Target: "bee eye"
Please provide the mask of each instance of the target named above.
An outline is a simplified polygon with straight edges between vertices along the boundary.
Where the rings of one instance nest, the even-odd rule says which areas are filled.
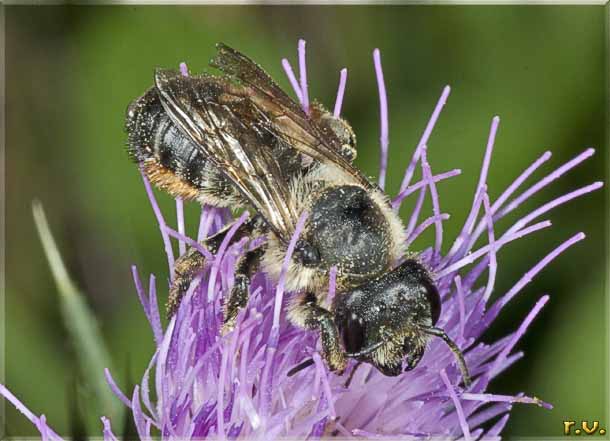
[[[422,288],[425,294],[430,305],[430,308],[432,323],[434,326],[436,324],[440,316],[441,310],[441,303],[440,296],[436,287],[433,283],[427,280],[422,280]]]
[[[359,352],[363,347],[365,339],[365,330],[360,319],[355,314],[351,314],[346,320],[345,326],[343,328],[343,339],[346,351],[349,352]]]

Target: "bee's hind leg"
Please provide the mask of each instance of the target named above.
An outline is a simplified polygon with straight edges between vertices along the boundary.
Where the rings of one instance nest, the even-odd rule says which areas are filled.
[[[205,261],[205,257],[195,248],[191,248],[175,262],[174,269],[174,276],[173,281],[170,287],[168,299],[166,305],[166,309],[167,317],[170,318],[176,313],[183,297],[188,289],[197,272],[203,268]],[[207,241],[203,241],[202,245],[209,249],[210,245]]]
[[[331,312],[319,305],[316,298],[315,294],[308,292],[297,298],[297,302],[292,305],[290,312],[290,320],[297,325],[309,329],[319,331],[322,345],[322,355],[329,369],[338,373],[342,373],[346,367],[347,361],[346,353],[340,342],[339,332],[332,316]]]
[[[196,248],[190,247],[187,252],[176,261],[174,267],[174,276],[166,306],[167,316],[172,317],[177,310],[182,299],[194,278],[203,267],[205,263],[205,258]],[[246,237],[250,237],[259,226],[259,217],[257,216],[239,227],[231,238],[230,245]],[[233,224],[230,224],[222,230],[201,242],[204,247],[213,254],[217,253],[219,248]]]
[[[223,335],[229,332],[234,328],[238,313],[241,309],[247,305],[249,294],[250,280],[252,276],[257,270],[259,266],[261,257],[264,253],[264,245],[243,255],[238,261],[234,278],[234,284],[229,299],[225,302],[224,311],[224,324],[221,332]]]

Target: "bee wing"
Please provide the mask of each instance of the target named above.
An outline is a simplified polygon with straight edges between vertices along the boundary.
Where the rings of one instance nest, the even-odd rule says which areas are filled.
[[[297,103],[292,100],[273,80],[262,68],[247,57],[239,52],[219,42],[217,46],[217,56],[211,60],[210,65],[219,69],[229,77],[248,87],[251,91],[250,99],[260,112],[272,123],[269,131],[295,149],[308,156],[322,163],[336,166],[348,173],[354,180],[367,188],[373,187],[371,183],[363,174],[340,155],[341,143],[331,131],[322,128],[314,120],[310,119]]]
[[[214,99],[216,91],[211,89],[216,85],[197,78],[184,77],[176,71],[158,69],[155,74],[155,82],[163,107],[173,122],[198,145],[209,159],[240,191],[264,218],[281,239],[288,241],[293,233],[297,218],[292,206],[286,178],[283,174],[269,147],[265,145],[262,133],[242,118],[238,118],[229,106],[223,105]]]

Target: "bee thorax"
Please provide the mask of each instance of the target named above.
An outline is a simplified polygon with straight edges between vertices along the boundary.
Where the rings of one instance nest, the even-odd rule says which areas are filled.
[[[336,265],[340,272],[369,277],[379,274],[388,267],[391,259],[388,246],[391,241],[390,233],[387,222],[379,208],[363,188],[351,184],[324,189],[312,205],[306,228],[304,240],[319,256],[319,264],[326,269]]]

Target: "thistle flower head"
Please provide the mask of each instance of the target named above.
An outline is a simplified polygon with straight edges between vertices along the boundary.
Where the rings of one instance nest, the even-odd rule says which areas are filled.
[[[540,190],[594,154],[590,148],[523,190],[524,184],[552,154],[546,152],[516,178],[495,201],[490,200],[486,185],[499,118],[493,118],[478,180],[468,215],[458,236],[444,244],[443,222],[450,216],[442,211],[437,185],[460,174],[460,169],[435,174],[427,158],[427,144],[451,89],[445,87],[405,171],[399,193],[391,201],[396,210],[404,199],[414,194],[416,205],[406,221],[406,248],[427,228],[435,228],[435,242],[418,257],[432,271],[441,296],[443,309],[438,323],[462,350],[474,382],[466,389],[452,351],[439,339],[431,341],[418,367],[397,377],[386,377],[370,365],[357,366],[352,360],[342,376],[328,371],[322,360],[317,334],[291,326],[283,309],[285,297],[283,271],[277,284],[260,272],[252,277],[249,303],[239,315],[233,332],[221,335],[223,303],[233,284],[235,263],[243,253],[260,245],[260,241],[241,241],[230,246],[231,231],[214,256],[197,243],[221,228],[232,218],[228,210],[203,206],[197,238],[186,238],[181,200],[177,202],[177,229],[170,228],[145,177],[143,181],[162,234],[171,274],[174,260],[171,238],[178,239],[180,254],[191,245],[206,255],[206,266],[190,286],[175,315],[163,330],[157,300],[165,295],[166,285],[157,292],[156,278],[151,275],[146,290],[135,266],[133,270],[136,290],[152,331],[156,349],[139,385],[127,394],[120,389],[107,369],[104,373],[113,392],[130,410],[141,439],[159,436],[164,439],[214,438],[219,439],[314,439],[333,436],[414,439],[435,436],[470,439],[499,437],[514,403],[529,403],[551,408],[539,399],[520,394],[515,396],[486,393],[489,383],[524,355],[514,348],[550,297],[544,294],[518,326],[490,345],[479,340],[502,310],[546,265],[568,248],[585,237],[583,233],[576,234],[548,253],[505,293],[490,302],[498,269],[496,254],[506,245],[552,225],[544,216],[555,207],[601,187],[600,181],[573,191],[541,205],[501,232],[496,230],[496,223]],[[385,186],[388,148],[388,124],[387,101],[379,51],[374,51],[373,60],[378,82],[381,120],[381,164],[379,186]],[[305,42],[299,41],[299,80],[287,60],[281,61],[305,113],[309,108],[305,62]],[[19,407],[39,429],[43,438],[58,438],[43,418],[34,415],[3,387],[0,393]],[[339,116],[348,72],[343,69],[333,115]],[[286,257],[285,269],[306,217],[301,216]],[[289,377],[289,370],[311,357],[314,365]],[[115,439],[109,421],[102,418],[104,439]],[[429,217],[424,216],[421,209],[428,196],[434,209]],[[329,296],[335,295],[334,279],[331,275]],[[422,179],[412,183],[418,166]],[[480,237],[486,237],[486,244],[476,248]],[[247,220],[244,213],[236,225]]]

